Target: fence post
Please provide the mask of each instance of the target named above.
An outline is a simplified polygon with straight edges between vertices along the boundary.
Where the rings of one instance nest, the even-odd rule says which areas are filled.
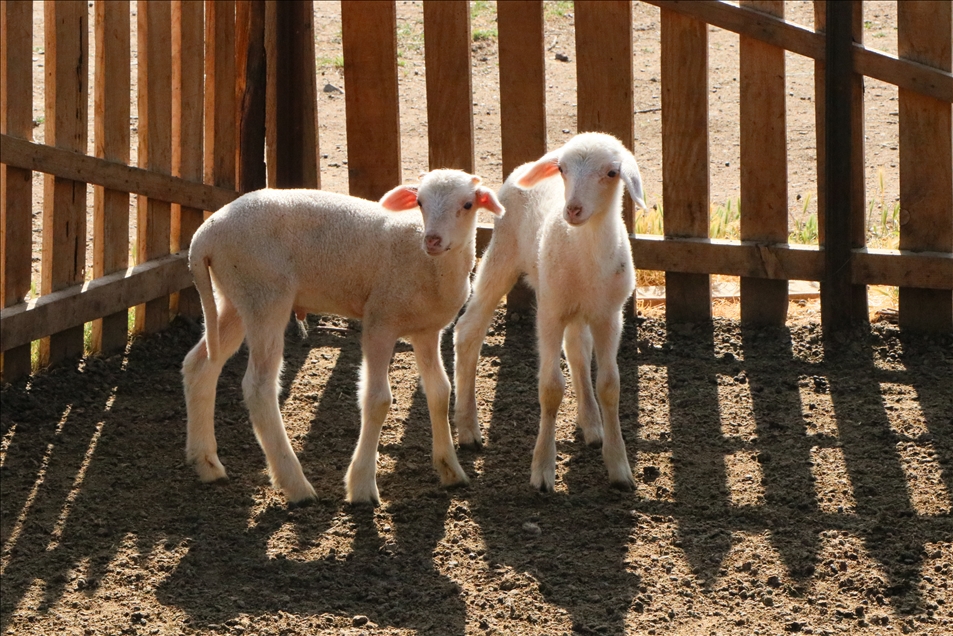
[[[740,177],[741,195],[740,239],[775,243],[787,241],[787,158],[785,80],[785,50],[742,35],[740,39]],[[740,306],[742,323],[780,326],[784,324],[788,305],[788,281],[740,277]],[[773,16],[784,17],[784,0],[742,0],[741,6],[759,10]]]
[[[474,172],[474,136],[472,110],[471,38],[470,29],[469,2],[462,0],[448,0],[441,2],[427,2],[423,3],[429,149],[429,169],[449,168],[462,170],[470,173]]]
[[[237,71],[239,106],[238,192],[247,192],[263,188],[266,184],[265,147],[266,60],[265,55],[265,0],[238,0],[236,14],[238,67]]]
[[[0,133],[32,141],[32,38],[33,34],[32,1],[18,2],[4,1],[0,7]],[[22,302],[31,287],[32,213],[32,171],[3,164],[0,168],[0,231],[3,259],[0,265],[0,307],[5,308]],[[2,353],[2,376],[4,383],[29,374],[31,369],[31,347],[28,343]]]
[[[127,164],[130,158],[130,7],[128,1],[107,2],[100,0],[95,4],[95,32],[96,44],[94,97],[95,107],[95,156]],[[129,239],[129,193],[96,186],[94,190],[93,277],[98,278],[128,267]],[[92,322],[92,350],[105,353],[124,350],[127,341],[128,315],[128,309]]]
[[[542,0],[517,0],[497,3],[499,43],[500,111],[503,174],[505,179],[516,167],[543,156],[547,149],[545,78],[545,55],[543,5]],[[529,311],[535,300],[535,292],[521,279],[508,293],[506,300],[507,311]]]
[[[209,79],[205,87],[204,116],[204,162],[205,182],[211,185],[232,189],[236,188],[236,151],[237,139],[236,114],[235,47],[235,0],[215,0],[206,2],[205,45],[205,75]]]
[[[707,237],[709,230],[709,213],[708,52],[707,24],[669,10],[661,9],[661,63],[664,225],[666,237]],[[666,272],[666,318],[669,323],[706,321],[711,319],[711,292],[709,275]]]
[[[402,183],[397,65],[396,4],[390,0],[361,1],[345,0],[341,3],[342,37],[344,64],[349,193],[356,196],[377,201],[388,190]]]
[[[953,136],[950,104],[900,88],[899,92],[900,214],[900,249],[953,251]],[[951,40],[953,36],[953,19],[950,2],[912,3],[900,2],[898,6],[898,56],[951,72]],[[953,330],[953,290],[932,290],[901,287],[899,291],[899,321],[903,328],[948,332]]]
[[[86,1],[74,1],[44,3],[45,37],[45,62],[47,69],[45,136],[46,144],[85,154],[87,143],[88,101],[88,17]],[[50,175],[44,175],[43,233],[41,293],[46,294],[83,282],[85,271],[86,221],[86,184]],[[44,366],[83,354],[83,326],[79,325],[41,340],[39,363]]]

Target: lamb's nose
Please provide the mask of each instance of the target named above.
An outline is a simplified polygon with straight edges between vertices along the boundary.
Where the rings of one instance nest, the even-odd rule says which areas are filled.
[[[579,219],[582,215],[583,211],[582,207],[577,205],[573,205],[571,206],[567,206],[566,210],[567,216],[570,221],[575,221]]]
[[[435,251],[440,248],[442,239],[439,235],[432,234],[428,234],[425,238],[425,243],[428,251]]]

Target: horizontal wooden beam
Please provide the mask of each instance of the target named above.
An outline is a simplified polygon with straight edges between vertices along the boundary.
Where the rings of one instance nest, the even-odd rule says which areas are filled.
[[[156,200],[170,202],[197,209],[215,211],[239,196],[236,192],[130,166],[120,163],[40,144],[33,143],[4,134],[0,134],[0,163],[16,167],[55,175],[60,177],[102,186],[110,189],[142,195]]]
[[[644,0],[650,4],[686,15],[711,25],[744,35],[813,59],[823,61],[826,56],[824,35],[787,21],[750,9],[729,4],[723,1],[649,0]],[[866,48],[862,44],[853,43],[853,65],[857,73],[953,104],[953,74],[939,69]]]
[[[187,251],[182,251],[111,274],[4,309],[0,313],[0,351],[5,351],[43,337],[179,291],[192,285],[192,277],[188,267]]]
[[[899,250],[865,249],[853,249],[852,258],[852,279],[853,284],[882,285],[927,289],[953,290],[953,254],[938,252]]]

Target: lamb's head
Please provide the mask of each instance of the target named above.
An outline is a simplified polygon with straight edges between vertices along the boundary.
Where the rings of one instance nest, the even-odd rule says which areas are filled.
[[[481,178],[458,170],[440,169],[421,175],[420,185],[398,186],[384,195],[380,202],[386,209],[397,211],[420,207],[424,223],[424,234],[423,249],[431,256],[438,256],[452,250],[461,248],[474,240],[478,208],[486,209],[500,217],[505,212],[492,190],[481,185]]]
[[[633,156],[617,138],[604,133],[584,133],[576,136],[560,148],[547,154],[531,165],[517,182],[521,187],[531,187],[543,179],[560,174],[565,185],[565,199],[564,218],[571,225],[582,225],[595,214],[614,209],[621,196],[621,184],[624,183],[636,205],[644,209],[642,181],[637,163]]]

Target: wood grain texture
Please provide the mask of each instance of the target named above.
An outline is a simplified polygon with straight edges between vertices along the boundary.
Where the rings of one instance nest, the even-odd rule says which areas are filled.
[[[787,242],[787,154],[784,50],[742,34],[739,44],[740,65],[739,86],[740,121],[740,178],[741,200],[740,239],[772,243]],[[741,321],[746,324],[783,326],[788,306],[788,282],[742,277],[740,284]],[[742,0],[741,6],[783,18],[783,0]]]
[[[471,45],[469,3],[464,0],[448,0],[441,2],[424,2],[424,28],[429,149],[429,169],[452,168],[474,173],[474,136],[472,110]]]
[[[235,52],[235,0],[218,0],[206,4],[205,41],[205,74],[208,79],[205,88],[204,121],[205,125],[204,154],[205,183],[234,190],[236,185],[237,122]]]
[[[239,0],[236,9],[236,34],[239,123],[238,164],[238,190],[243,193],[264,188],[266,184],[265,145],[266,66],[265,53],[265,0]]]
[[[141,168],[171,176],[172,160],[172,91],[172,56],[171,6],[167,3],[147,2],[137,8],[138,33],[138,69],[139,163]],[[146,197],[138,197],[137,255],[139,264],[170,254],[171,224],[171,206],[168,202]],[[169,298],[165,295],[136,308],[135,323],[137,332],[154,333],[166,328],[169,321]]]
[[[44,3],[46,92],[45,117],[45,140],[49,144],[76,152],[86,152],[87,140],[88,85],[88,21],[87,4],[83,1]],[[86,183],[49,175],[44,179],[42,256],[40,294],[48,294],[82,281],[85,273],[86,221]],[[40,344],[39,364],[44,366],[83,354],[83,329],[78,326],[44,339]]]
[[[194,142],[204,136],[204,8],[203,3],[174,0],[171,7],[172,37],[172,175],[200,184],[204,177],[202,144]],[[192,236],[204,220],[203,209],[174,202],[172,209],[170,251],[175,252],[188,249]],[[200,301],[195,289],[187,289],[170,297],[170,313],[194,317],[201,315]]]
[[[667,237],[707,237],[709,224],[708,65],[707,25],[686,16],[664,9],[661,13],[661,68],[664,224]],[[666,317],[669,322],[697,322],[711,319],[711,298],[710,283],[708,275],[666,272]]]
[[[32,2],[13,2],[5,0],[0,5],[0,132],[28,140],[32,139],[32,39],[33,35]],[[32,210],[32,175],[29,170],[7,165],[0,165],[0,277],[0,309],[22,302],[29,290],[31,282]],[[0,378],[6,382],[28,375],[31,369],[30,342],[5,352],[0,363]]]
[[[953,111],[950,104],[901,88],[899,92],[900,216],[900,249],[953,251]],[[898,53],[902,57],[949,72],[953,63],[953,4],[938,2],[934,3],[898,3]],[[941,291],[902,287],[899,291],[899,321],[902,328],[943,332],[953,331],[953,278],[951,274],[950,289]]]
[[[389,190],[402,183],[397,65],[396,4],[389,1],[360,2],[355,0],[345,0],[342,4],[342,37],[344,65],[349,191],[352,195],[376,201]]]
[[[130,156],[130,10],[129,1],[96,2],[94,31],[96,44],[94,80],[94,144],[96,157],[127,164]],[[94,188],[93,277],[98,278],[128,267],[129,241],[129,193],[97,186]],[[93,321],[91,339],[92,351],[107,353],[123,350],[126,344],[128,316],[125,310]]]

